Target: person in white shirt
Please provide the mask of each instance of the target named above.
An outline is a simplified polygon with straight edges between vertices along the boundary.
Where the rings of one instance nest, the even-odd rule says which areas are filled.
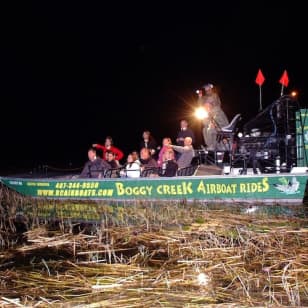
[[[141,171],[140,162],[138,159],[139,158],[134,157],[133,153],[129,153],[127,157],[127,161],[125,167],[125,169],[121,171],[121,175],[122,177],[135,178],[139,178],[140,176]]]

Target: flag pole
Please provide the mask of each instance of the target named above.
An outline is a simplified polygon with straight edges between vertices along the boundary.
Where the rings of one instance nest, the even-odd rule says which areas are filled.
[[[262,88],[260,84],[259,86],[259,101],[260,103],[259,107],[259,111],[262,111],[263,107],[262,109]]]
[[[285,69],[279,81],[279,84],[280,82],[282,86],[281,87],[281,96],[283,96],[284,87],[287,87],[289,83],[289,78],[286,70]]]
[[[284,85],[282,83],[281,90],[281,96],[283,96]]]
[[[263,107],[262,109],[262,84],[264,83],[265,79],[261,70],[262,69],[259,69],[255,81],[259,86],[259,111],[262,111]]]

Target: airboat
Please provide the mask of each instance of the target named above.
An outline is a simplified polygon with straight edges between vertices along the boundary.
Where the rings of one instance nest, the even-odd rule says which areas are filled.
[[[154,171],[150,170],[139,178],[130,178],[114,176],[111,172],[103,178],[93,178],[81,179],[77,177],[58,177],[48,176],[36,178],[32,177],[10,176],[0,177],[2,185],[21,196],[42,201],[37,203],[37,207],[44,207],[45,213],[61,209],[62,216],[64,212],[70,213],[76,209],[76,204],[79,204],[77,211],[81,217],[93,210],[92,206],[99,207],[100,201],[109,202],[151,201],[155,202],[176,201],[231,204],[238,202],[254,204],[303,204],[305,197],[308,175],[307,159],[308,135],[306,120],[308,113],[305,109],[300,109],[298,102],[294,97],[286,95],[280,97],[240,128],[241,115],[237,114],[227,127],[223,127],[218,137],[226,141],[227,149],[210,152],[203,148],[196,150],[194,163],[190,166],[179,171],[175,177],[152,176]],[[46,205],[45,200],[53,201],[60,200],[65,202],[51,204]],[[88,209],[83,201],[94,201]]]

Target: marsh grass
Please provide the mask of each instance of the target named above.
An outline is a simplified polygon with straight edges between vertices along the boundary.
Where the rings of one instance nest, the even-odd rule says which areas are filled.
[[[263,211],[246,214],[238,204],[233,207],[181,202],[151,202],[97,203],[101,220],[94,222],[82,222],[71,219],[55,220],[41,219],[32,212],[32,216],[15,219],[27,206],[36,206],[35,202],[1,191],[1,227],[2,249],[0,253],[0,304],[4,307],[212,307],[247,307],[308,306],[308,219],[286,215],[270,215]]]

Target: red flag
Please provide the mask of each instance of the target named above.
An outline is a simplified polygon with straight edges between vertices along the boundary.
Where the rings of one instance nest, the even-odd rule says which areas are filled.
[[[263,82],[264,84],[265,79],[262,73],[261,69],[259,69],[258,72],[255,82],[260,86],[262,86]]]
[[[288,75],[286,70],[285,69],[279,81],[284,87],[287,87],[289,82],[289,80]]]

